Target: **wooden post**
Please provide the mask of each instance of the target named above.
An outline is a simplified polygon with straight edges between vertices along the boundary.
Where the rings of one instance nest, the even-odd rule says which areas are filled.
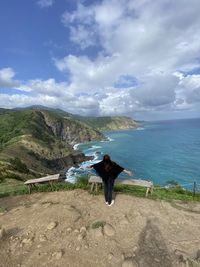
[[[29,195],[30,193],[31,195],[31,184],[28,184]]]
[[[98,183],[95,183],[95,190],[97,193],[98,189]]]
[[[51,191],[53,191],[53,181],[49,181],[49,183],[51,187]]]
[[[194,199],[196,191],[196,181],[194,181],[193,188],[193,199]]]
[[[92,192],[94,187],[94,183],[92,183],[91,186],[91,190],[90,191]]]

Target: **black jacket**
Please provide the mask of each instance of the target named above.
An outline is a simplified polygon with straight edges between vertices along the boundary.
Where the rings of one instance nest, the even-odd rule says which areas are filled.
[[[118,163],[112,162],[112,166],[110,170],[108,171],[105,170],[104,162],[102,161],[100,162],[95,164],[90,167],[93,167],[99,176],[104,180],[111,179],[115,180],[120,173],[125,169],[117,164]]]

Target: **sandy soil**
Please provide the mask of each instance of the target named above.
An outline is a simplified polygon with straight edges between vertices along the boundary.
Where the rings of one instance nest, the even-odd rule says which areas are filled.
[[[0,199],[0,207],[7,210],[0,215],[0,267],[28,267],[32,266],[37,267],[43,266],[54,267],[60,266],[67,267],[152,267],[176,267],[200,266],[200,203],[183,203],[179,202],[171,203],[163,201],[157,201],[120,194],[116,194],[115,204],[109,208],[105,203],[102,195],[92,195],[82,190],[60,192],[43,193],[21,196]]]

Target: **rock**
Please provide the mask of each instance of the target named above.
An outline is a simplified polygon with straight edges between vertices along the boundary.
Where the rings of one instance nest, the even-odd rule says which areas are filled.
[[[1,227],[0,228],[0,239],[2,239],[5,235],[5,229]]]
[[[103,230],[104,228],[104,234],[106,234],[108,236],[113,236],[115,233],[115,229],[109,224],[105,224]]]
[[[68,229],[67,227],[67,232],[71,232],[72,230],[72,228],[70,226]]]
[[[52,258],[53,257],[58,260],[62,258],[63,254],[64,254],[62,250],[60,251],[55,252],[52,254]]]
[[[131,259],[125,259],[123,263],[122,262],[122,267],[139,267],[137,263],[136,264],[135,260],[130,258]]]
[[[93,229],[93,234],[95,239],[97,239],[103,237],[102,227],[98,227],[100,228]]]
[[[87,231],[86,226],[85,228],[84,226],[80,228],[80,232],[83,233],[81,232],[86,232]]]
[[[79,231],[80,230],[76,229],[75,228],[74,233],[79,233]]]
[[[52,222],[48,224],[47,227],[48,230],[52,230],[52,229],[56,228],[58,223],[56,222]]]
[[[47,237],[44,235],[40,235],[39,240],[40,242],[44,242],[47,241]]]
[[[121,255],[121,259],[124,260],[125,260],[125,254],[123,252]]]
[[[76,249],[76,251],[79,251],[80,250],[80,246],[77,246]]]
[[[133,248],[133,252],[135,252],[138,248],[139,247],[135,246]]]
[[[25,244],[32,244],[32,239],[28,238],[26,238],[22,240],[22,243]]]
[[[157,258],[154,258],[155,262],[160,262],[161,260]]]
[[[114,256],[113,253],[109,253],[108,256],[108,260],[111,260],[113,257]]]
[[[86,237],[86,232],[81,232],[78,236],[78,240],[81,241]]]
[[[83,239],[83,235],[79,234],[78,237],[78,241],[82,241]]]

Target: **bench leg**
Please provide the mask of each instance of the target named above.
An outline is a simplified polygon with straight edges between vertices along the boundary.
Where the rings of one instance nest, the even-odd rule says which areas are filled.
[[[95,183],[95,190],[97,193],[98,189],[98,183]]]
[[[31,193],[31,184],[28,184],[28,189],[30,195]]]
[[[145,197],[148,197],[148,194],[150,190],[149,186],[146,191]]]
[[[152,196],[153,192],[153,185],[150,189],[150,193]]]
[[[51,181],[49,181],[49,183],[51,187],[51,191],[53,191],[53,182]]]
[[[91,190],[89,191],[93,192],[94,187],[94,183],[92,183],[91,186]]]

